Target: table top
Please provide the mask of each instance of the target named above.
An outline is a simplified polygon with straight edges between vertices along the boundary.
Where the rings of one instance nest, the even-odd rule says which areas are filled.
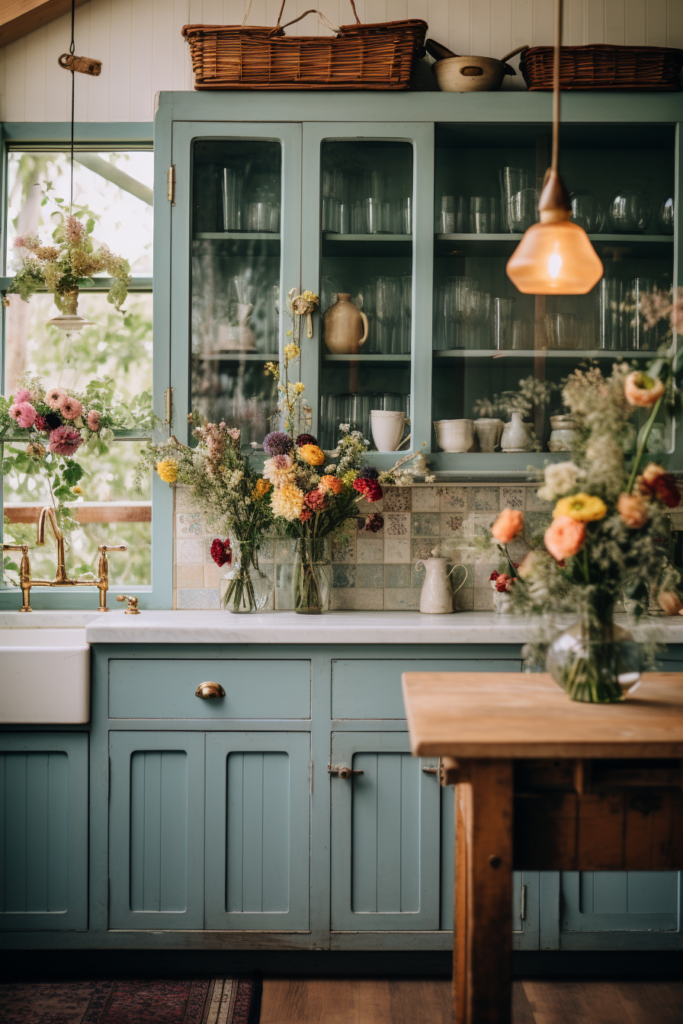
[[[412,751],[415,756],[451,756],[457,758],[666,758],[683,757],[683,673],[646,673],[640,686],[620,704],[603,705],[572,702],[548,674],[469,672],[455,673],[429,672],[403,673],[403,692]]]

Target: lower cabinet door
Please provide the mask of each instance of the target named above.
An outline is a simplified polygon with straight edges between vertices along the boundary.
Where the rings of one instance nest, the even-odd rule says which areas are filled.
[[[437,767],[437,759],[419,759],[411,757],[408,734],[404,732],[338,732],[332,736],[331,765],[346,766],[359,773],[345,779],[331,774],[331,926],[333,930],[437,930],[439,926],[440,791],[438,775],[422,769]]]
[[[175,732],[110,732],[110,824],[109,847],[110,899],[110,927],[116,929],[202,929],[204,923],[204,734]]]
[[[309,930],[310,805],[310,733],[232,732],[207,734],[206,928],[212,929]]]
[[[598,872],[562,872],[560,883],[560,901],[561,913],[560,948],[670,948],[670,944],[677,948],[679,937],[679,878],[677,872],[664,871]]]
[[[88,929],[88,735],[84,733],[46,733],[0,733],[0,931]]]

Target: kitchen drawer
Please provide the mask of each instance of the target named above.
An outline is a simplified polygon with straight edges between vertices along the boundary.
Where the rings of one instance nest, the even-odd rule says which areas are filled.
[[[521,671],[521,661],[508,658],[499,660],[431,659],[398,659],[392,660],[336,660],[332,662],[332,719],[405,719],[401,685],[402,672],[432,671],[437,672],[508,672]]]
[[[128,718],[151,719],[310,719],[311,670],[309,660],[263,660],[196,659],[140,660],[112,658],[109,662],[109,717],[113,719]],[[225,691],[225,698],[205,699],[195,696],[196,687],[205,680],[220,683]]]

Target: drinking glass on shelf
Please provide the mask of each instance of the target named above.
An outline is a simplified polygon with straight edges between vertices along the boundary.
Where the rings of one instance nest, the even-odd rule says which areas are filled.
[[[452,324],[459,325],[465,321],[465,311],[469,303],[472,292],[478,289],[478,282],[471,278],[464,276],[446,278],[444,292],[444,309],[447,325]],[[453,328],[447,331],[447,339],[451,341]],[[455,347],[452,343],[445,347]]]
[[[499,173],[499,179],[501,195],[501,218],[500,231],[507,232],[512,231],[509,221],[509,206],[512,196],[530,187],[531,182],[529,173],[524,169],[518,167],[504,166]]]
[[[616,194],[610,203],[609,214],[613,230],[620,233],[643,233],[649,224],[651,216],[651,208],[649,198],[646,192],[638,190],[631,190],[625,189]]]
[[[513,321],[511,334],[512,338],[511,347],[514,350],[533,350],[535,347],[535,339],[534,324],[528,321],[517,319]]]
[[[395,340],[396,344],[395,351],[400,354],[409,353],[411,348],[412,304],[412,275],[404,275],[400,281],[400,288],[401,294],[400,301],[399,328],[395,334]]]
[[[538,197],[535,188],[526,188],[512,195],[508,207],[508,222],[510,233],[524,233],[538,218]]]
[[[370,437],[370,419],[371,395],[352,394],[345,397],[344,410],[345,418],[339,422],[349,422],[353,429],[357,429],[361,431],[365,437]]]
[[[471,196],[469,202],[469,227],[470,233],[481,234],[491,233],[491,204],[490,197],[486,196]]]
[[[223,209],[223,230],[226,232],[239,231],[241,227],[241,212],[243,177],[239,169],[225,167],[223,171],[222,193]]]
[[[586,190],[575,190],[569,195],[573,220],[588,233],[598,233],[602,231],[605,220],[605,216],[603,208],[595,194]]]
[[[396,278],[383,276],[371,279],[374,303],[374,313],[375,339],[378,351],[382,353],[390,353],[391,349],[394,326],[398,312],[398,286]]]
[[[673,198],[668,198],[661,204],[658,216],[658,226],[662,234],[674,234],[675,206]]]
[[[598,283],[596,290],[597,322],[596,348],[611,351],[621,351],[627,348],[627,333],[626,290],[623,280],[603,277]]]
[[[547,313],[545,318],[546,332],[546,343],[548,349],[573,349],[577,348],[576,313]]]
[[[507,349],[512,347],[512,326],[515,309],[515,299],[495,297],[493,301],[493,347],[497,349]]]
[[[437,232],[450,234],[455,232],[455,211],[456,197],[451,195],[442,195],[439,214],[437,218]]]
[[[412,197],[408,196],[398,200],[395,228],[395,232],[399,234],[412,235],[412,209],[413,211]]]
[[[373,409],[388,411],[405,411],[406,396],[397,392],[386,392],[375,394],[372,398],[371,404]]]
[[[649,351],[658,347],[658,335],[657,324],[649,328],[643,315],[642,306],[643,297],[656,291],[658,286],[654,280],[637,277],[633,279],[628,290],[626,306],[628,310],[627,327],[628,347],[635,351]]]

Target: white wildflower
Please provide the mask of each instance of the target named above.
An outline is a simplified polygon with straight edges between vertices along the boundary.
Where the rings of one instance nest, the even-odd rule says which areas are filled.
[[[583,473],[573,462],[563,462],[549,465],[545,468],[545,482],[543,487],[539,488],[538,495],[541,499],[551,502],[557,498],[566,494],[576,486]]]

